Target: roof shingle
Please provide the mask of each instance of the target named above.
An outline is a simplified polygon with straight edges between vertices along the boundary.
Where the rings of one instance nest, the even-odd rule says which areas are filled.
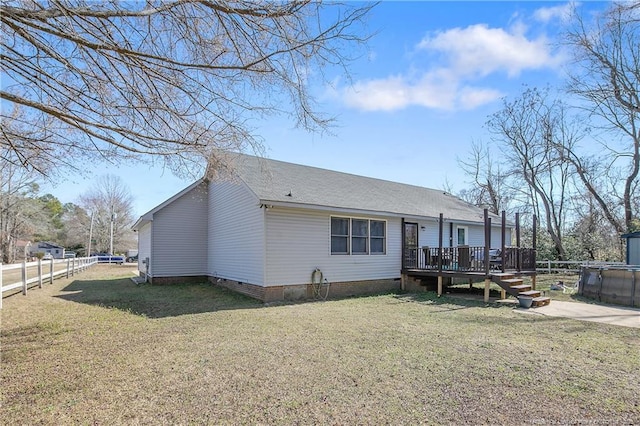
[[[255,194],[263,202],[289,203],[314,207],[324,207],[411,216],[437,218],[441,212],[445,218],[483,223],[483,210],[443,191],[367,177],[246,155],[238,155],[234,161],[233,170],[237,175]],[[491,214],[494,220],[499,218]]]

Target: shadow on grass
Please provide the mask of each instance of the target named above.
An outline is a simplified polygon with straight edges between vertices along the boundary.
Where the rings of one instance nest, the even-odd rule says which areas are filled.
[[[207,282],[166,285],[167,286],[137,285],[129,278],[120,278],[108,280],[75,280],[61,290],[65,293],[55,297],[69,301],[125,311],[150,318],[159,318],[218,311],[263,307],[262,303],[258,301]]]
[[[482,298],[475,294],[456,291],[454,292],[448,292],[439,297],[435,291],[428,291],[417,293],[401,293],[394,296],[397,300],[408,302],[413,302],[428,305],[436,305],[447,308],[442,311],[450,311],[477,307],[498,308],[505,306],[494,302],[485,303]],[[491,292],[491,297],[495,299],[499,294],[499,292]]]
[[[472,308],[495,309],[507,309],[509,310],[520,309],[517,304],[499,303],[496,300],[501,293],[492,291],[490,295],[492,299],[490,302],[486,303],[473,292],[467,293],[463,291],[452,292],[438,297],[437,293],[433,291],[427,291],[419,293],[410,293],[398,294],[394,296],[396,300],[404,302],[411,302],[425,305],[433,308],[433,313],[442,313],[453,312]],[[535,314],[535,307],[528,310],[524,310],[523,314],[513,318],[509,318],[508,323],[531,323],[532,319],[539,323],[551,323],[559,321],[568,321],[564,318],[541,315],[527,315],[530,314]],[[482,323],[488,325],[494,324],[499,325],[504,325],[506,320],[501,314],[494,316],[482,316]],[[466,320],[475,323],[478,319],[472,316]]]

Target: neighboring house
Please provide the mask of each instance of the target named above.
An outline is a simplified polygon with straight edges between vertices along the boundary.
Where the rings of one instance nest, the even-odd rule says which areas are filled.
[[[54,259],[63,259],[65,255],[65,249],[61,246],[48,242],[38,242],[31,247],[31,254],[34,255],[37,253],[50,253]]]
[[[133,228],[138,232],[139,250],[139,271],[153,283],[167,283],[206,278],[219,284],[264,301],[307,298],[313,294],[314,283],[327,280],[331,297],[399,290],[404,248],[408,242],[407,229],[417,233],[416,246],[439,247],[439,214],[444,214],[443,246],[484,246],[484,211],[442,191],[244,155],[236,155],[232,164],[232,171],[211,180],[199,180],[139,218]],[[499,217],[492,215],[491,240],[494,247],[500,247],[503,235]],[[507,246],[511,240],[511,224],[506,230]]]
[[[17,240],[15,244],[14,253],[14,258],[17,262],[17,260],[26,260],[30,256],[32,245],[31,241],[23,240]]]

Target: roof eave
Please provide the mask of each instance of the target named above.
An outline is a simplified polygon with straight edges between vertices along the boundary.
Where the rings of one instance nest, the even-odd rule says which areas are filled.
[[[290,202],[278,200],[274,200],[260,199],[260,205],[267,208],[276,207],[322,211],[328,211],[349,214],[353,214],[390,217],[395,217],[413,220],[431,220],[438,221],[439,217],[435,216],[419,215],[395,212],[351,208],[294,202]],[[454,222],[462,224],[483,224],[483,220],[480,219],[476,221],[470,220],[458,219],[450,217],[445,217],[444,222]],[[493,223],[492,227],[499,226],[500,224]],[[506,227],[513,227],[512,224],[507,223]]]

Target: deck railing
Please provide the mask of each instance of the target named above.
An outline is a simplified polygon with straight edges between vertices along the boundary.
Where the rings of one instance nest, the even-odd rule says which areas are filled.
[[[403,259],[403,269],[414,269],[444,271],[477,272],[487,272],[487,265],[489,270],[516,271],[535,271],[535,250],[531,248],[505,247],[504,253],[498,249],[489,249],[489,262],[485,261],[486,252],[483,246],[456,246],[454,247],[435,247],[405,248]]]

